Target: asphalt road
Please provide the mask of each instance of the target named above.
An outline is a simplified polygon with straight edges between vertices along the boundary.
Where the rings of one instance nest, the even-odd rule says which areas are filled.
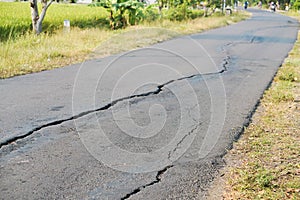
[[[145,48],[101,59],[97,59],[55,70],[0,80],[1,103],[0,108],[0,199],[159,199],[174,198],[189,199],[202,198],[219,168],[224,164],[222,157],[247,124],[260,98],[295,42],[299,26],[296,20],[270,12],[250,10],[253,14],[251,19],[229,26],[185,37],[181,37]]]

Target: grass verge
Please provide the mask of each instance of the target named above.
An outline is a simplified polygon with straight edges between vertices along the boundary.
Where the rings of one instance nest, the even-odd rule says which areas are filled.
[[[139,25],[122,30],[112,31],[105,29],[94,28],[82,29],[76,27],[71,28],[70,32],[65,32],[61,29],[57,30],[54,34],[42,34],[39,36],[34,36],[30,34],[26,34],[15,39],[2,42],[0,46],[0,78],[6,78],[55,68],[80,62],[86,59],[89,54],[93,52],[93,57],[101,57],[146,46],[152,44],[175,37],[186,34],[195,33],[214,28],[223,26],[237,22],[247,18],[249,14],[242,12],[228,16],[214,16],[206,18],[198,18],[194,20],[183,22],[171,22],[167,20]]]
[[[279,70],[271,86],[265,93],[257,110],[253,117],[253,121],[245,131],[243,135],[238,142],[234,144],[234,148],[225,156],[228,166],[222,179],[224,192],[221,196],[224,199],[300,199],[300,100],[300,31],[297,42],[282,66]]]

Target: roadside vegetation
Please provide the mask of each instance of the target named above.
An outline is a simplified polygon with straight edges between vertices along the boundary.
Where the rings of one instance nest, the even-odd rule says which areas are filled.
[[[300,199],[300,100],[300,31],[297,40],[293,49],[278,72],[270,88],[266,91],[254,116],[252,122],[246,130],[241,138],[234,144],[234,148],[225,156],[229,167],[225,169],[224,184],[225,191],[222,199]],[[300,14],[295,12],[288,15],[296,16],[300,20]]]
[[[126,26],[120,28],[119,25],[113,23],[111,17],[110,8],[106,5],[99,5],[99,2],[91,5],[86,5],[54,3],[49,7],[48,11],[43,23],[43,32],[38,35],[32,33],[30,10],[28,1],[24,3],[18,2],[10,3],[0,2],[0,78],[4,78],[47,70],[71,64],[77,63],[89,58],[88,56],[93,52],[92,57],[100,57],[142,47],[185,34],[189,34],[203,31],[209,29],[227,25],[248,18],[249,14],[243,12],[235,13],[231,15],[224,15],[220,12],[216,12],[215,7],[206,9],[207,13],[202,9],[193,9],[190,5],[187,10],[181,7],[170,9],[159,9],[158,5],[154,5],[141,8],[143,12],[143,18],[136,21],[130,18],[129,13],[125,14],[126,20]],[[71,28],[69,29],[63,27],[64,20],[70,20]],[[138,12],[134,12],[135,16],[138,16]],[[113,15],[118,16],[115,12]]]
[[[250,6],[258,6],[260,1],[261,1],[262,5],[263,8],[268,9],[269,9],[270,3],[273,2],[277,4],[277,9],[282,10],[286,10],[288,5],[288,10],[291,10],[296,11],[300,10],[300,0],[279,0],[281,1],[273,0],[248,0],[248,1],[250,4]],[[278,3],[279,1],[279,5]]]

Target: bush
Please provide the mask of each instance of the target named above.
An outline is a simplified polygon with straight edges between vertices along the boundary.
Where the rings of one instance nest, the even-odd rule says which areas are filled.
[[[176,7],[172,8],[170,8],[167,12],[167,18],[172,21],[181,21],[189,19],[193,19],[204,16],[205,12],[204,10],[197,10],[189,9],[187,5],[187,4],[184,3]]]
[[[160,18],[161,16],[158,9],[154,7],[152,7],[151,5],[147,7],[144,11],[144,17],[145,21],[152,22],[150,21],[154,21]]]
[[[177,7],[171,8],[167,11],[167,18],[172,21],[182,21],[188,18],[187,15],[188,17],[188,9],[186,5],[184,4],[178,6]]]
[[[195,19],[199,17],[203,17],[205,13],[205,11],[203,10],[190,10],[190,12],[188,14],[188,18],[193,19]]]

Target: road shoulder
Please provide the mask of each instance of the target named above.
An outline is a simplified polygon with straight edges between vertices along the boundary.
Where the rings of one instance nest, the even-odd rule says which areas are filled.
[[[300,150],[299,146],[300,138],[300,85],[299,81],[300,75],[300,53],[299,49],[300,43],[300,34],[298,34],[298,40],[287,58],[275,77],[271,86],[265,93],[252,118],[252,121],[238,141],[234,144],[232,149],[224,156],[226,166],[219,171],[218,175],[212,184],[206,196],[206,199],[252,199],[256,198],[261,199],[300,199],[300,161],[299,154]]]

